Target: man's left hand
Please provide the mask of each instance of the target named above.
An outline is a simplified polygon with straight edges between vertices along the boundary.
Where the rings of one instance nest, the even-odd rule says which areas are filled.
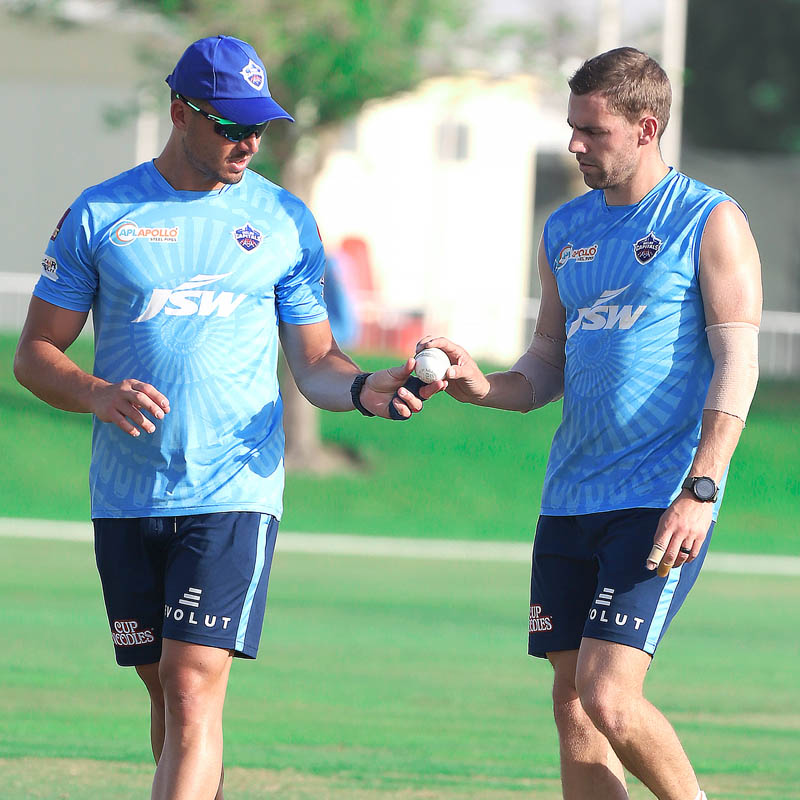
[[[667,508],[661,517],[654,538],[653,549],[648,557],[646,565],[648,569],[652,570],[658,567],[658,574],[662,577],[666,576],[671,568],[678,567],[697,558],[711,524],[714,504],[699,501],[684,492]]]
[[[418,397],[404,386],[414,370],[415,362],[413,358],[409,358],[403,365],[372,373],[366,380],[360,396],[362,405],[377,416],[391,418],[390,405],[395,408],[397,415],[407,420],[413,414],[422,410],[423,402],[447,387],[447,381],[440,380],[421,386]]]

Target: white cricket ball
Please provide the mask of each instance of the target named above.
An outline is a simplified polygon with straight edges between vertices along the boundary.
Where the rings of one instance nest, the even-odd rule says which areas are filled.
[[[448,368],[451,366],[449,358],[445,352],[438,348],[426,348],[415,355],[415,373],[423,382],[428,383],[443,379]]]

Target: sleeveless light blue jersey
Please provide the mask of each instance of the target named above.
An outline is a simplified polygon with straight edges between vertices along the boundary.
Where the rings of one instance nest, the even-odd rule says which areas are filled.
[[[94,420],[90,477],[92,517],[138,517],[252,510],[281,517],[284,476],[282,406],[277,379],[278,323],[307,324],[327,319],[321,288],[325,257],[313,217],[299,199],[250,170],[239,183],[213,192],[175,191],[150,161],[83,192],[59,224],[48,245],[35,295],[48,302],[77,312],[92,309],[95,338],[94,374],[113,383],[129,378],[151,383],[169,399],[171,410],[152,433],[133,438],[114,425]]]
[[[680,491],[699,442],[703,406],[713,368],[705,330],[705,317],[698,279],[699,252],[704,226],[713,208],[731,198],[672,169],[639,203],[631,206],[607,206],[603,191],[593,190],[560,207],[549,219],[544,229],[544,246],[566,313],[566,368],[562,421],[554,437],[544,483],[542,514],[573,515],[637,507],[667,507]],[[721,487],[714,518],[723,494]]]

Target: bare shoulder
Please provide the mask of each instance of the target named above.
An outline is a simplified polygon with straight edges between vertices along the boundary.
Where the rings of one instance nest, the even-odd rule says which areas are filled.
[[[701,239],[699,279],[708,324],[723,321],[747,321],[757,325],[760,316],[762,295],[761,284],[761,266],[757,247],[745,214],[733,201],[721,202],[711,213]]]
[[[565,330],[566,312],[560,298],[556,279],[548,260],[542,239],[539,244],[538,257],[538,267],[541,285],[541,298],[536,331],[552,339],[560,340],[565,338]]]
[[[734,251],[744,244],[748,245],[748,250],[755,250],[755,242],[745,213],[735,202],[728,200],[717,205],[710,214],[702,235],[701,246],[701,264],[704,257]]]

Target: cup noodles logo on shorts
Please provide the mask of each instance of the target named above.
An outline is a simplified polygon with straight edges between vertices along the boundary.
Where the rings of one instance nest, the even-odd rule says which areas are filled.
[[[128,647],[153,643],[156,640],[152,629],[139,630],[139,622],[135,620],[115,620],[112,625],[112,636],[115,646],[122,647]]]
[[[537,604],[530,606],[529,627],[529,633],[544,632],[548,632],[553,630],[552,616],[542,614],[542,607]]]

